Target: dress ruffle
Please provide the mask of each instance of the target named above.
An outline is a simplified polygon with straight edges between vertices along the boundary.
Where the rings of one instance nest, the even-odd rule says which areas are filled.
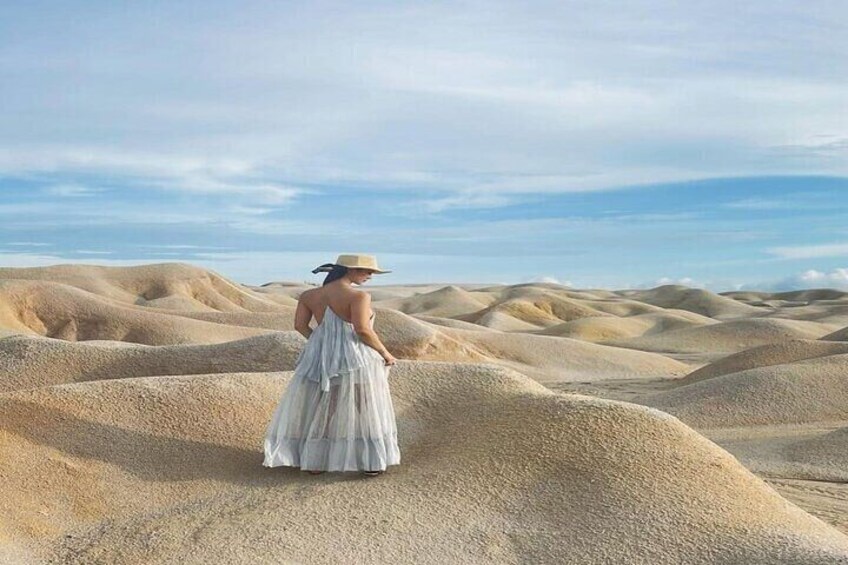
[[[309,338],[306,345],[297,358],[295,372],[295,377],[301,376],[319,382],[321,390],[325,392],[329,391],[331,382],[344,376],[361,379],[368,378],[369,373],[363,370],[377,360],[382,364],[382,357],[374,349],[363,342],[355,332],[352,324],[338,317],[332,309],[327,307],[324,318]],[[374,314],[369,321],[373,327]]]

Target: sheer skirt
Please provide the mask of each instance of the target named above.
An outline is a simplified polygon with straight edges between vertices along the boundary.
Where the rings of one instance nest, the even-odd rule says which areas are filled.
[[[367,470],[378,471],[400,463],[395,416],[388,383],[389,368],[375,351],[373,355],[367,355],[361,365],[328,377],[297,371],[282,397],[267,428],[264,447],[265,455],[263,465],[267,467],[288,466],[298,467],[304,470],[345,471]]]

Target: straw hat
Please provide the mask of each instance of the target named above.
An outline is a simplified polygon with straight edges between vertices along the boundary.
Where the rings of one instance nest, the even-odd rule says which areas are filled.
[[[331,270],[334,265],[338,265],[350,268],[354,268],[367,269],[373,271],[377,274],[390,273],[392,270],[384,270],[379,268],[375,256],[363,254],[342,254],[337,257],[335,263],[328,263],[320,266],[312,271],[314,273]]]

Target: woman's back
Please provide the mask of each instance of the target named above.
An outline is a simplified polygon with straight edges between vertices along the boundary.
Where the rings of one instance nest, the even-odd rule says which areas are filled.
[[[365,292],[349,288],[341,284],[330,283],[319,288],[308,291],[301,296],[301,300],[305,302],[315,317],[318,324],[320,325],[326,312],[326,308],[330,307],[337,316],[349,323],[355,323],[355,317],[354,306],[356,302]],[[370,307],[364,318],[368,319],[371,315]]]

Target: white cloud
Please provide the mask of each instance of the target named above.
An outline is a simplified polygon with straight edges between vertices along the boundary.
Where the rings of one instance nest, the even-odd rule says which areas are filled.
[[[838,268],[829,273],[826,273],[814,270],[808,270],[799,275],[799,280],[805,283],[816,284],[816,285],[824,283],[828,284],[832,283],[842,286],[848,285],[848,268]]]
[[[151,248],[179,249],[196,250],[234,250],[237,248],[226,246],[212,246],[188,244],[139,244],[138,247]]]
[[[696,280],[690,277],[673,278],[669,277],[661,277],[650,282],[640,283],[633,288],[652,288],[664,285],[681,285],[693,288],[706,288],[710,285]]]
[[[569,287],[573,287],[572,282],[567,280],[565,281],[561,281],[557,278],[553,276],[541,275],[527,279],[523,282],[535,282],[555,284]]]
[[[832,243],[830,244],[804,245],[796,246],[783,246],[773,247],[766,249],[767,252],[782,259],[800,259],[826,257],[838,257],[848,255],[848,243]]]
[[[436,213],[449,206],[490,208],[514,201],[502,195],[594,190],[637,184],[740,175],[807,173],[848,174],[844,151],[848,120],[844,107],[848,84],[831,66],[846,50],[840,5],[763,7],[719,2],[698,5],[644,1],[613,7],[603,3],[578,5],[541,2],[443,5],[428,3],[284,6],[218,5],[209,18],[191,19],[171,4],[101,13],[82,3],[75,8],[79,16],[59,29],[39,18],[16,22],[16,40],[0,43],[0,69],[16,76],[0,93],[0,102],[9,117],[0,128],[0,174],[103,175],[142,188],[231,196],[247,208],[284,207],[322,182],[378,190],[426,190],[425,207]],[[85,86],[86,97],[65,95],[69,84]]]
[[[66,258],[59,254],[36,254],[0,252],[0,263],[5,267],[18,268],[35,267],[39,267],[63,264],[119,266],[133,266],[137,265],[158,263],[163,262],[160,260],[140,260],[136,259],[128,260],[106,259],[97,259],[93,258],[82,261],[78,259]]]
[[[832,288],[840,290],[848,290],[848,268],[836,268],[829,272],[824,272],[811,269],[790,276],[772,280],[741,284],[739,289],[750,290],[760,290],[776,292],[792,290],[818,288]]]
[[[793,209],[797,206],[798,202],[794,202],[789,200],[785,200],[761,198],[747,198],[745,199],[732,201],[719,204],[727,208],[734,208],[750,210],[768,210]]]
[[[63,184],[46,187],[44,190],[45,193],[52,196],[67,197],[78,197],[91,196],[100,193],[101,189],[94,188],[80,185],[70,184]]]
[[[273,206],[287,205],[299,195],[314,192],[310,189],[270,182],[263,178],[257,163],[224,157],[209,158],[193,156],[189,153],[182,157],[169,154],[131,151],[103,147],[41,146],[26,148],[4,148],[0,145],[0,174],[12,177],[36,174],[47,175],[80,175],[109,176],[114,181],[120,178],[122,186],[144,190],[154,189],[210,195],[228,195],[244,197],[248,201]],[[83,196],[93,194],[98,189],[72,184],[60,184],[47,187],[46,193],[57,196]]]
[[[755,197],[736,200],[720,203],[721,207],[748,210],[826,210],[833,209],[834,205],[832,193],[807,190],[802,192],[782,193],[773,197]]]

